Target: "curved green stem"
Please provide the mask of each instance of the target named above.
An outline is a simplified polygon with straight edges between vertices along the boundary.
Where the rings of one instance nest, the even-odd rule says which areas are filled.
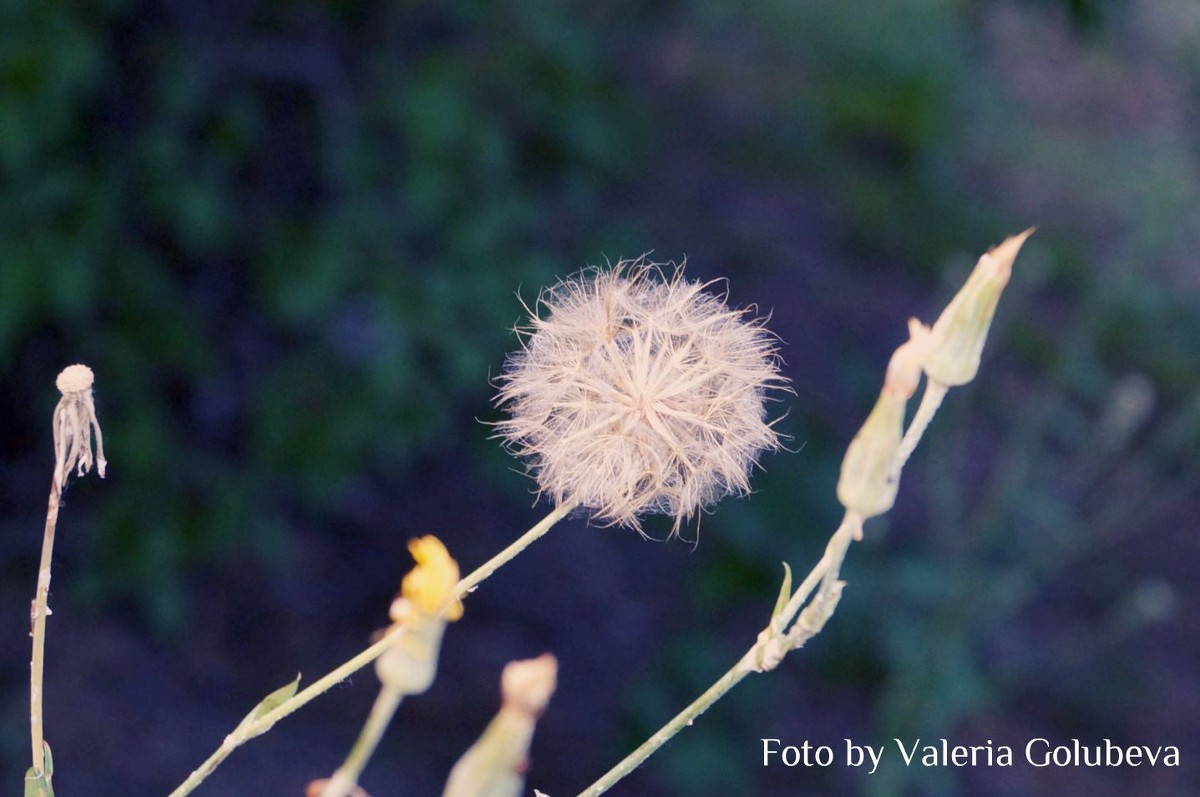
[[[577,507],[577,502],[571,501],[558,506],[541,521],[508,546],[458,582],[457,593],[459,598],[464,597],[475,590],[480,583],[489,577],[497,570],[550,530],[554,525]]]
[[[604,793],[639,766],[682,729],[688,726],[754,669],[752,649],[694,701],[626,757],[581,793],[577,797],[596,797]]]
[[[823,556],[791,596],[787,605],[775,615],[756,643],[725,673],[702,694],[642,744],[580,794],[577,797],[598,797],[638,767],[675,735],[688,726],[750,673],[773,668],[789,650],[800,645],[819,632],[832,613],[840,594],[839,571],[850,543],[861,536],[861,519],[853,513],[848,514],[831,538]],[[821,611],[801,613],[801,609],[819,584],[821,588],[809,607],[815,606]],[[801,617],[789,631],[788,627],[798,613]],[[771,663],[763,665],[767,658]]]
[[[384,685],[381,689],[359,736],[342,766],[337,770],[321,792],[321,797],[346,797],[357,785],[358,779],[391,721],[404,695],[401,691]]]
[[[267,731],[276,722],[294,712],[376,659],[392,646],[405,629],[398,625],[369,647],[296,694],[230,734],[215,751],[172,792],[168,797],[184,797],[192,792],[236,749],[251,738]],[[556,508],[516,540],[458,582],[456,594],[460,599],[475,590],[478,585],[526,548],[549,531],[551,527],[568,514],[578,505],[573,501]]]
[[[813,591],[822,580],[836,579],[848,548],[852,540],[861,539],[862,519],[853,513],[847,511],[840,526],[831,537],[822,558],[796,589],[785,608],[778,614],[773,626],[776,631],[782,633],[797,615]]]
[[[406,630],[398,625],[369,647],[279,705],[239,728],[225,738],[221,746],[178,787],[168,797],[182,797],[190,793],[220,765],[229,754],[246,741],[266,731],[278,721],[299,709],[316,697],[322,694],[374,660],[394,644]]]
[[[928,380],[917,409],[904,435],[894,460],[892,468],[893,477],[898,478],[901,471],[916,447],[940,406],[948,390],[947,386],[931,379]]]

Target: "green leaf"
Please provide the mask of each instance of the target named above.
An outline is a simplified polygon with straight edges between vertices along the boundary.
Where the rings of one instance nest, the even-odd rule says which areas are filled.
[[[54,797],[51,779],[54,771],[53,760],[49,744],[43,740],[44,759],[43,763],[44,771],[39,773],[33,766],[27,770],[25,778],[25,797]]]
[[[788,563],[782,563],[785,570],[785,574],[775,606],[771,616],[773,621],[777,618],[790,600],[791,594],[792,575]]]
[[[47,754],[46,763],[46,772],[42,773],[31,767],[26,771],[24,797],[54,797],[51,779],[53,769],[51,761]]]
[[[292,698],[297,692],[302,675],[298,673],[295,679],[284,686],[272,692],[255,706],[238,725],[231,735],[243,741],[265,733],[273,726],[274,722],[257,729],[252,734],[248,732],[253,723]]]
[[[24,797],[53,797],[53,791],[50,783],[44,774],[38,772],[31,767],[26,771],[25,782]]]

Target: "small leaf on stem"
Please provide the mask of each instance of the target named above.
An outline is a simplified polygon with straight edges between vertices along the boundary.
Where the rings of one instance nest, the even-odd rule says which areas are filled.
[[[782,562],[785,574],[776,603],[771,616],[773,622],[779,616],[788,603],[791,597],[791,592],[792,576],[790,567],[786,562]]]
[[[297,692],[302,675],[298,673],[295,679],[284,686],[272,692],[251,710],[232,733],[232,737],[244,740],[264,733],[272,727],[274,723],[269,724],[250,735],[245,735],[250,726],[256,721],[292,698]]]

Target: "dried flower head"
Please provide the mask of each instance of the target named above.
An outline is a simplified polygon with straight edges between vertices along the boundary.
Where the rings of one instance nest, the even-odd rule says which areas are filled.
[[[497,427],[509,450],[524,458],[542,493],[560,505],[570,501],[591,509],[599,520],[640,529],[639,516],[659,512],[674,516],[676,533],[685,520],[731,492],[749,492],[748,474],[761,452],[780,446],[764,404],[769,392],[786,384],[779,371],[774,337],[744,310],[732,310],[704,284],[684,279],[679,267],[667,278],[659,267],[638,260],[607,269],[590,268],[542,292],[527,327],[521,328],[523,348],[509,356],[496,399],[511,415]]]
[[[80,476],[86,474],[93,466],[92,433],[95,435],[96,452],[94,460],[99,476],[104,477],[107,463],[104,456],[101,429],[96,415],[92,388],[94,381],[93,371],[85,365],[77,364],[66,367],[56,378],[56,385],[62,394],[53,416],[53,430],[56,460],[54,479],[55,489],[60,492],[65,489],[68,477],[73,469]]]

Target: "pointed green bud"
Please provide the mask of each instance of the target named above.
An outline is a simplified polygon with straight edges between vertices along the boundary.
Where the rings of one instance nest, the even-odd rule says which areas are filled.
[[[1000,295],[1009,280],[1013,263],[1024,241],[1035,231],[1031,228],[1017,235],[1012,236],[983,255],[961,289],[946,308],[933,326],[929,351],[923,367],[930,379],[948,387],[963,385],[972,380],[978,369],[981,355]]]
[[[897,348],[889,361],[885,376],[884,391],[907,399],[912,397],[919,383],[922,372],[922,367],[930,346],[930,329],[914,317],[908,320],[909,340]]]
[[[502,705],[499,712],[476,743],[464,753],[451,772],[443,797],[518,797],[522,794],[529,747],[537,720],[545,708],[556,687],[557,663],[554,655],[545,654],[535,659],[511,662],[505,667],[502,677]]]
[[[846,509],[865,519],[884,513],[892,507],[898,490],[899,480],[893,474],[893,463],[901,440],[906,401],[905,397],[884,387],[872,411],[851,443],[843,460],[837,488],[838,499]]]
[[[392,602],[389,614],[395,625],[404,627],[404,633],[398,636],[395,643],[376,662],[376,672],[382,683],[402,695],[417,695],[427,690],[435,677],[440,646],[447,622],[459,619],[463,612],[462,604],[455,598],[460,569],[441,541],[431,535],[409,541],[408,547],[416,562],[415,567],[403,578],[400,595]]]

